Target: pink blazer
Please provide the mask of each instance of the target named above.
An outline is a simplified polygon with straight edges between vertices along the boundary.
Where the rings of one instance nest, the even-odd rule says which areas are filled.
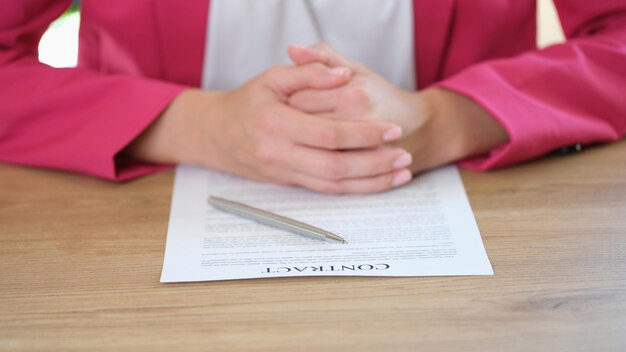
[[[68,170],[121,181],[162,168],[122,158],[118,153],[153,120],[182,89],[200,84],[209,0],[83,0],[78,68],[56,70],[37,61],[37,44],[46,27],[67,8],[71,0],[37,0],[27,1],[0,0],[0,161]],[[542,155],[563,146],[616,140],[626,134],[626,0],[555,0],[568,42],[538,51],[535,46],[535,0],[414,0],[414,29],[418,83],[421,88],[437,84],[472,98],[504,125],[511,141],[484,155],[462,162],[463,166],[481,170],[505,166]]]

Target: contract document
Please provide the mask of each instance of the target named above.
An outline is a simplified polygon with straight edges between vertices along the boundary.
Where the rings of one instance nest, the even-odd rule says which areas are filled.
[[[176,172],[161,282],[179,282],[280,277],[293,276],[431,276],[454,275],[492,275],[493,271],[485,250],[459,174],[456,166],[449,166],[420,175],[407,185],[383,193],[368,195],[324,195],[300,188],[260,183],[230,175],[193,166],[180,165]],[[347,244],[318,240],[288,232],[220,211],[208,204],[207,200],[210,195],[226,198],[304,222],[339,235],[346,240]]]

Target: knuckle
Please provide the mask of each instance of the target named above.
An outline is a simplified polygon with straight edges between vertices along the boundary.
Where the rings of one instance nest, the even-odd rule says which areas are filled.
[[[322,129],[319,133],[319,139],[327,148],[332,149],[338,149],[342,147],[344,143],[345,139],[342,133],[337,129],[333,127],[327,127]]]
[[[321,172],[323,177],[327,179],[334,180],[338,180],[346,176],[347,170],[346,165],[339,160],[339,159],[335,157],[331,157],[326,160],[323,164],[321,168]]]
[[[266,164],[274,164],[277,160],[277,153],[268,141],[264,141],[262,142],[257,142],[254,147],[253,154],[256,159]]]
[[[259,76],[259,77],[262,81],[266,81],[269,80],[274,76],[276,69],[275,67],[271,67],[262,72]]]
[[[265,134],[274,135],[280,130],[280,120],[276,112],[272,109],[266,109],[259,113],[257,124],[258,130]]]
[[[293,94],[288,98],[288,104],[291,106],[298,107],[296,108],[301,107],[309,101],[308,97],[306,96],[308,95],[303,92],[297,92]]]
[[[279,77],[284,75],[285,71],[286,71],[287,67],[286,65],[275,65],[271,67],[262,72],[259,76],[263,81],[266,81],[273,82],[277,76]]]
[[[363,85],[357,84],[351,84],[351,85],[342,90],[339,98],[342,103],[350,105],[368,106],[370,101],[369,93],[368,92]]]

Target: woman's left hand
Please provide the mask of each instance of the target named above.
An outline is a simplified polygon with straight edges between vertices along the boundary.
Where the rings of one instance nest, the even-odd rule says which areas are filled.
[[[335,52],[327,44],[318,44],[312,47],[292,46],[288,49],[289,55],[296,65],[302,65],[314,62],[319,62],[331,67],[343,66],[351,69],[353,75],[349,83],[339,87],[325,90],[309,89],[296,92],[289,97],[289,104],[303,111],[327,118],[358,121],[375,120],[391,122],[401,126],[403,131],[402,138],[393,144],[410,152],[413,160],[410,169],[414,173],[419,172],[475,155],[484,153],[508,140],[508,135],[500,123],[471,99],[454,92],[439,88],[427,89],[418,92],[402,90],[363,65],[343,57]]]

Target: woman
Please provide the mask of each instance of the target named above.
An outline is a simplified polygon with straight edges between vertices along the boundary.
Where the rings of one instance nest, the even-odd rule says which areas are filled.
[[[203,0],[86,1],[82,3],[79,64],[76,69],[53,69],[37,62],[36,47],[43,30],[68,7],[70,0],[37,0],[26,4],[6,1],[0,14],[0,160],[27,165],[59,168],[122,181],[148,173],[168,163],[193,163],[263,181],[298,185],[325,193],[367,193],[387,190],[409,181],[413,173],[463,159],[462,166],[482,170],[506,166],[536,157],[565,146],[611,141],[626,134],[626,104],[622,92],[626,84],[626,2],[619,0],[555,0],[568,41],[544,50],[535,50],[535,0],[427,1],[288,1]],[[312,44],[320,40],[328,43],[308,47],[288,44]],[[287,62],[286,51],[294,65],[276,65]]]

